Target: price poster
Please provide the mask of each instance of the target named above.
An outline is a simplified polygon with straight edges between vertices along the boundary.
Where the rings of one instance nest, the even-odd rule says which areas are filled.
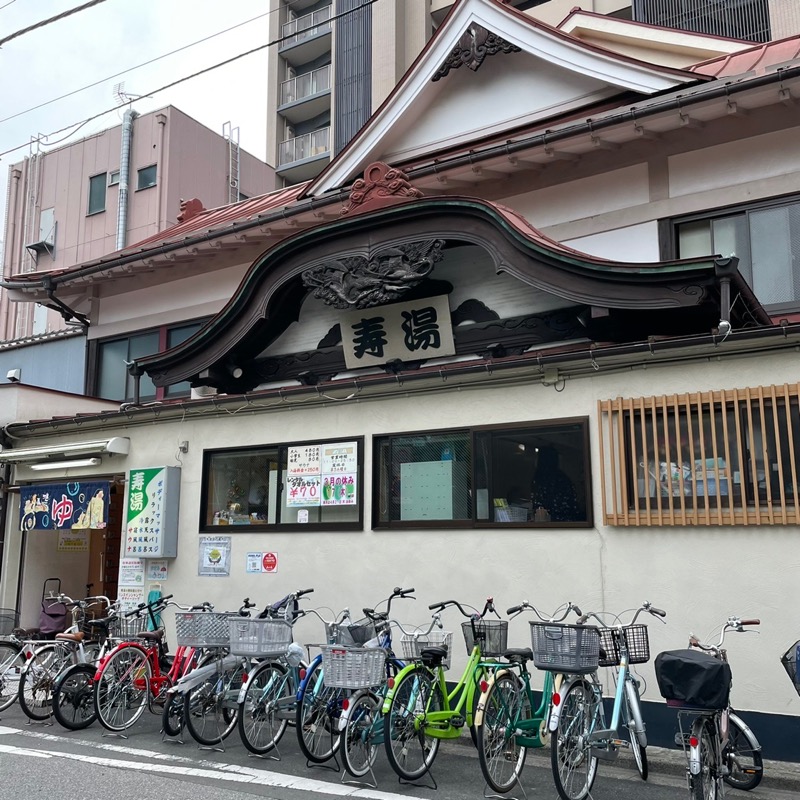
[[[317,475],[289,476],[286,481],[286,507],[311,506],[319,506],[321,503],[321,494],[320,489],[321,477],[318,473]]]
[[[320,444],[307,445],[291,447],[288,450],[287,476],[319,475],[321,471],[320,468]]]

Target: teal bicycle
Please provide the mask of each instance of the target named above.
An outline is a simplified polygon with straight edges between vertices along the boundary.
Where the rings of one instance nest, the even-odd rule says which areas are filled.
[[[475,721],[479,762],[484,779],[494,792],[508,793],[519,780],[529,748],[541,748],[549,743],[548,718],[553,698],[566,678],[565,674],[545,671],[541,696],[537,703],[531,684],[531,674],[528,669],[528,662],[533,659],[532,648],[508,649],[503,654],[508,663],[481,681]],[[530,603],[524,601],[506,611],[511,620],[525,610],[533,611],[542,623],[560,623],[573,611],[580,616],[582,612],[575,604],[568,603],[558,608],[551,617],[544,616]]]

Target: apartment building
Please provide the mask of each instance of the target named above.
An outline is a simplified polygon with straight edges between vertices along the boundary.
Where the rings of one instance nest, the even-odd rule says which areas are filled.
[[[341,151],[383,102],[453,6],[453,0],[420,1],[382,0],[368,4],[361,0],[270,0],[271,18],[270,39],[280,41],[270,52],[267,110],[267,153],[273,154],[278,180],[288,186],[315,177]],[[599,15],[750,42],[765,42],[800,33],[800,4],[792,0],[654,0],[509,0],[505,3],[557,27],[577,8],[589,15]],[[628,38],[604,33],[602,20],[595,19],[587,31],[569,31],[588,42],[599,35],[599,45],[616,50],[626,47]]]
[[[140,116],[133,111],[126,111],[121,124],[48,152],[36,152],[9,167],[2,278],[7,279],[15,275],[65,269],[88,259],[110,254],[175,224],[180,218],[182,200],[198,199],[205,208],[214,208],[272,190],[275,180],[273,168],[240,148],[238,129],[228,125],[222,133],[214,132],[171,105]],[[0,342],[19,341],[63,330],[67,322],[81,324],[86,321],[54,302],[49,305],[10,303],[6,292],[0,287]]]

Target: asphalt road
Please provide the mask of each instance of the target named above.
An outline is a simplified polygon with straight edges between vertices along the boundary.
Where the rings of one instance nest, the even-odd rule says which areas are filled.
[[[295,742],[293,729],[288,729],[280,748],[280,760],[252,758],[234,733],[222,751],[201,749],[189,738],[183,744],[162,740],[159,717],[147,714],[130,730],[127,738],[105,735],[98,725],[77,733],[65,730],[58,725],[31,724],[16,705],[0,716],[0,800],[31,800],[43,797],[63,797],[73,800],[112,800],[132,798],[139,800],[235,800],[255,796],[281,800],[304,800],[340,796],[378,800],[397,800],[410,797],[446,800],[479,799],[490,794],[482,780],[476,754],[466,733],[458,743],[443,744],[432,771],[439,789],[401,785],[380,752],[375,768],[376,788],[342,784],[341,770],[307,766]],[[629,760],[601,764],[592,796],[595,800],[660,800],[688,798],[680,753],[652,753],[651,778],[643,784]],[[531,751],[523,775],[524,792],[516,791],[511,796],[541,800],[558,800],[549,766],[549,751]],[[797,798],[797,785],[770,779],[769,770],[761,787],[747,795],[729,789],[728,796],[756,800]]]

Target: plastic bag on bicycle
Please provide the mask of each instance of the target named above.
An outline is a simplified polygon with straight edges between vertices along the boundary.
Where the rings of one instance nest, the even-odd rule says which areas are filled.
[[[691,649],[660,652],[655,659],[655,671],[660,692],[670,705],[712,710],[725,708],[728,704],[731,682],[731,669],[729,664],[718,659],[711,655]]]

